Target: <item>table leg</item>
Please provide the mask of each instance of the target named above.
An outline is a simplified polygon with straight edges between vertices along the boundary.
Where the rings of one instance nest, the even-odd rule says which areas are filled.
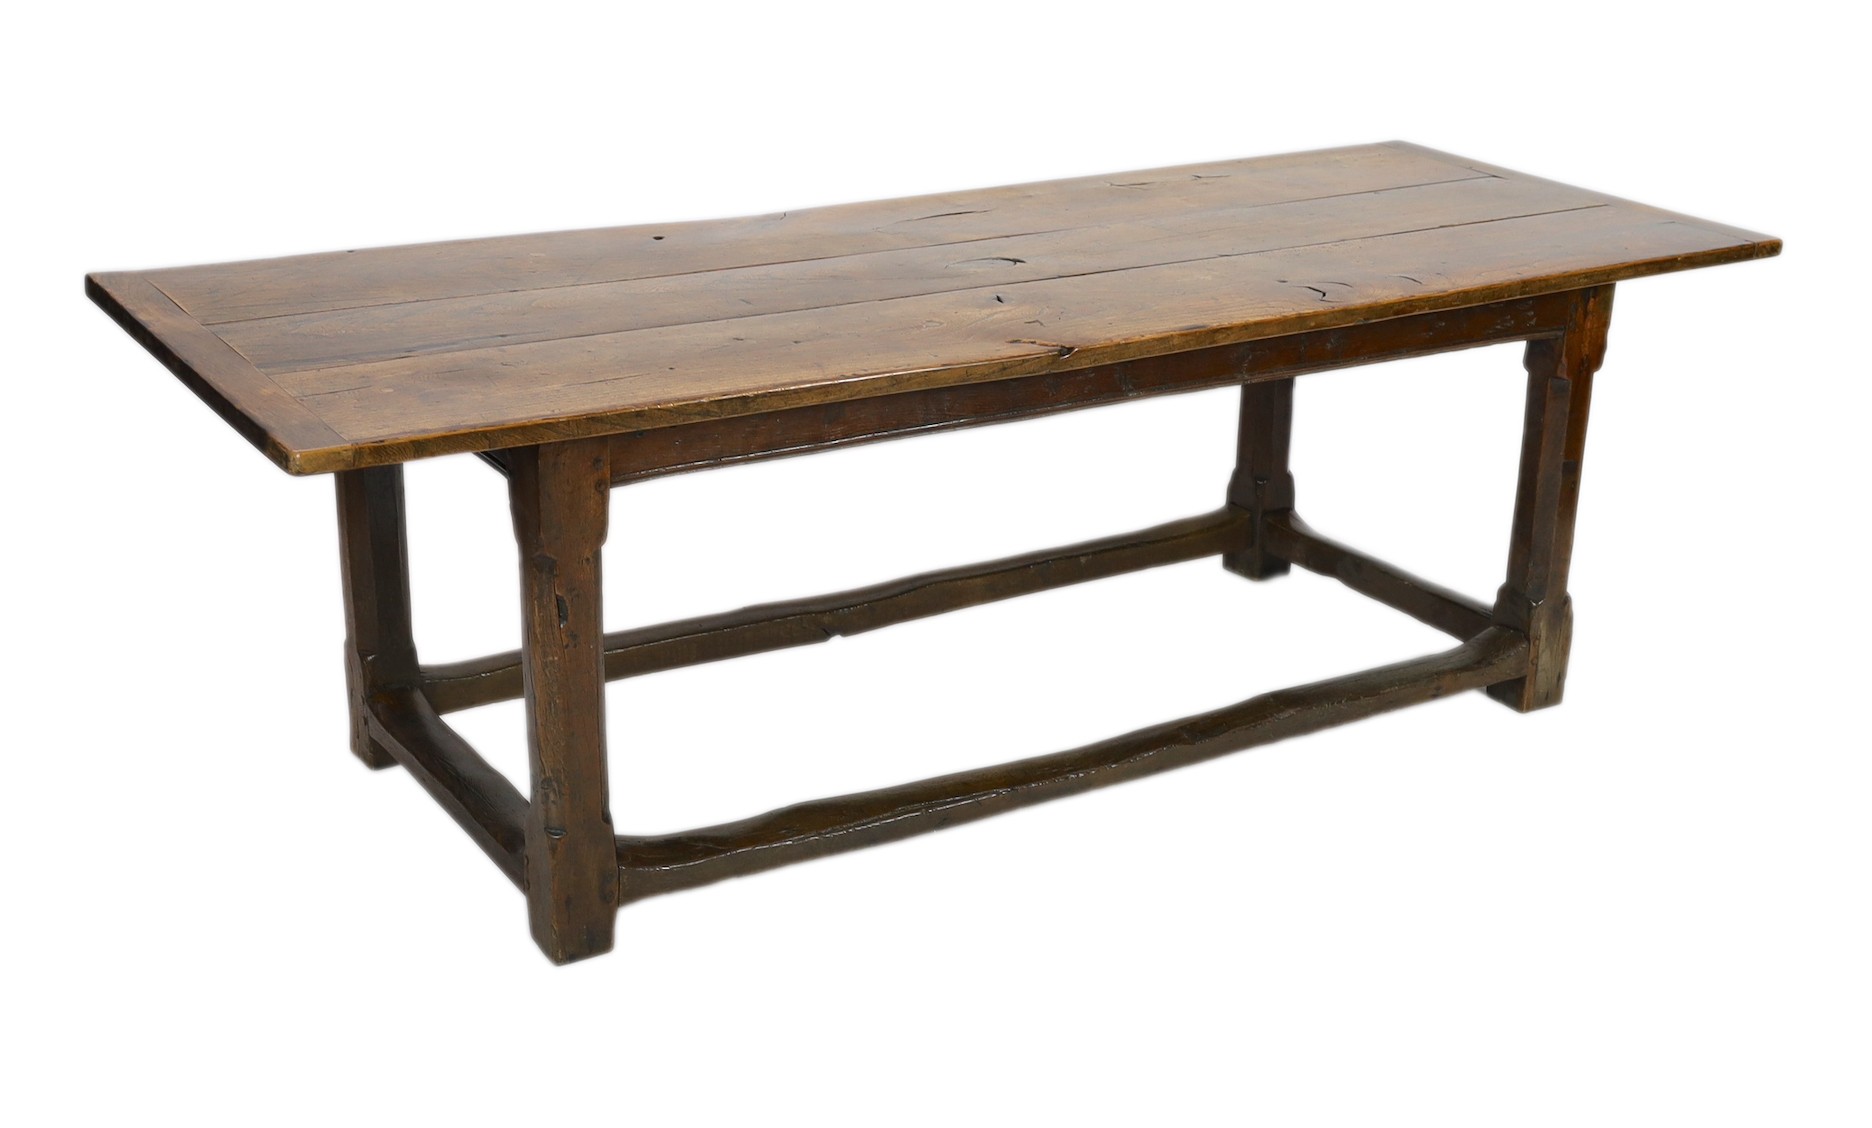
[[[1488,687],[1489,695],[1521,712],[1557,705],[1562,699],[1572,627],[1572,609],[1567,587],[1592,380],[1603,360],[1614,289],[1609,285],[1576,292],[1567,327],[1559,336],[1529,340],[1524,356],[1528,385],[1524,435],[1506,581],[1499,591],[1493,613],[1495,623],[1524,633],[1530,641],[1527,676]]]
[[[1293,508],[1295,491],[1289,461],[1293,403],[1294,377],[1243,384],[1241,397],[1237,464],[1229,485],[1227,501],[1233,507],[1249,512],[1249,546],[1223,556],[1224,567],[1252,580],[1262,580],[1289,572],[1289,562],[1272,554],[1267,540],[1267,519],[1272,515],[1289,513]]]
[[[609,810],[605,737],[601,549],[606,536],[611,480],[606,440],[572,440],[512,452],[510,493],[522,578],[522,666],[530,759],[531,799],[525,826],[525,888],[533,937],[553,962],[563,963],[610,950],[619,886],[618,852]]]
[[[396,761],[369,733],[369,695],[381,690],[415,685],[419,677],[411,623],[402,466],[394,465],[336,473],[341,559],[347,634],[345,651],[352,751],[372,769],[388,768]]]

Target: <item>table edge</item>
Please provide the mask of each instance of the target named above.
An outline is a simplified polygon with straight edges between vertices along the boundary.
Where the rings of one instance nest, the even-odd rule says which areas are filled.
[[[1732,244],[1698,252],[1496,284],[1373,305],[1331,309],[1267,321],[1218,326],[1081,348],[1063,354],[1051,349],[995,361],[915,371],[856,375],[828,384],[774,389],[658,407],[638,407],[420,433],[384,440],[348,440],[168,296],[150,277],[160,271],[99,272],[86,275],[86,295],[223,419],[287,474],[305,476],[440,457],[661,428],[704,420],[749,416],[815,404],[829,404],[1081,369],[1205,348],[1538,296],[1701,267],[1775,256],[1783,250],[1780,238],[1639,204],[1632,206],[1736,241]],[[1531,180],[1540,179],[1407,142],[1381,144],[1418,151],[1467,167]]]
[[[1547,285],[1515,283],[1443,296],[1445,300],[1403,299],[1384,306],[1363,307],[1353,314],[1333,311],[1269,322],[1229,326],[1079,349],[1066,358],[1053,351],[989,364],[855,378],[839,384],[780,389],[662,408],[634,408],[612,413],[584,414],[481,427],[466,431],[430,433],[294,453],[289,473],[308,474],[406,462],[449,454],[482,452],[563,440],[629,433],[715,419],[752,416],[799,407],[886,398],[892,395],[1070,371],[1213,347],[1536,297],[1698,267],[1778,255],[1779,240],[1699,253],[1691,263],[1681,258],[1564,276]],[[888,378],[888,388],[876,386]]]
[[[97,272],[85,276],[86,295],[239,434],[282,469],[299,476],[352,468],[354,461],[340,453],[356,447],[214,333],[183,310],[143,274],[134,272]]]

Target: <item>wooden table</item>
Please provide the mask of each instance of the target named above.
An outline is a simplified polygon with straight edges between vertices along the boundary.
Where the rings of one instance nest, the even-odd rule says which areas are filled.
[[[1602,359],[1616,281],[1779,253],[1780,241],[1398,142],[751,217],[487,239],[88,277],[88,294],[242,435],[290,474],[336,473],[346,614],[352,749],[371,767],[406,766],[525,893],[534,938],[553,961],[568,961],[610,949],[616,908],[629,901],[955,824],[1473,688],[1524,712],[1560,701],[1572,625],[1567,580],[1591,380]],[[1273,693],[1071,751],[798,806],[680,835],[617,836],[607,808],[605,680],[812,642],[1033,591],[1211,555],[1255,581],[1301,565],[1461,639],[1432,656]],[[1221,385],[1242,386],[1237,465],[1220,511],[1144,531],[842,593],[605,635],[599,565],[611,487],[653,476]],[[1526,427],[1505,582],[1491,605],[1451,592],[1315,533],[1296,517],[1288,451],[1295,375],[1505,341],[1525,341]],[[451,665],[420,664],[411,634],[401,462],[474,451],[507,476],[523,583],[521,650]],[[441,717],[448,712],[519,696],[527,703],[531,798],[488,765]]]

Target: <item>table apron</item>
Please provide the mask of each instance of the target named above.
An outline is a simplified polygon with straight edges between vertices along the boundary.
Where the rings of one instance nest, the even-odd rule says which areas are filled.
[[[609,436],[613,484],[951,429],[1028,418],[1149,397],[1289,378],[1301,374],[1556,335],[1565,328],[1572,299],[1569,291],[1452,310],[1426,313],[992,382],[935,388],[842,402],[697,421]],[[489,451],[480,456],[505,474],[512,458],[510,451]]]

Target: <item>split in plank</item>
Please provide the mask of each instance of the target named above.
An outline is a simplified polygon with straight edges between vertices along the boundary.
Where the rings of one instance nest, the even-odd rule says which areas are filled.
[[[1607,284],[1628,278],[1777,253],[1778,240],[1402,144],[1392,143],[732,220],[467,241],[169,270],[92,275],[91,296],[163,353],[173,369],[288,471],[312,473],[665,427],[1034,376]]]

